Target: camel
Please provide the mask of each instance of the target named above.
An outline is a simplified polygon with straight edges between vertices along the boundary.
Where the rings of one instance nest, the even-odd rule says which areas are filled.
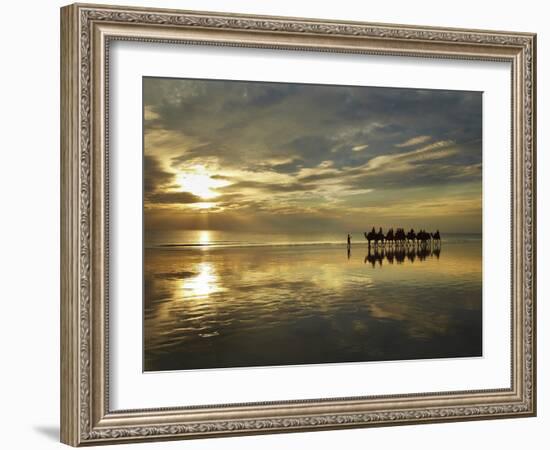
[[[385,238],[384,234],[381,227],[380,227],[378,232],[376,236],[377,238],[375,242],[376,246],[379,241],[382,246],[383,246],[385,242],[384,240]]]
[[[378,232],[375,231],[374,226],[371,231],[368,233],[364,232],[364,236],[368,242],[369,249],[372,241],[374,241],[374,246],[378,248],[379,242],[382,244],[384,243],[384,235],[381,228],[380,228]]]
[[[386,244],[393,245],[394,241],[394,233],[393,228],[390,228],[387,233],[385,237],[385,240]]]
[[[372,241],[376,241],[376,233],[374,227],[373,227],[371,231],[368,233],[364,232],[364,236],[368,242],[369,249]]]
[[[430,233],[429,233],[424,230],[420,230],[417,234],[417,238],[419,245],[420,246],[427,247],[429,242],[431,245],[431,237]]]
[[[440,247],[441,243],[441,239],[439,230],[436,230],[436,232],[432,234],[431,233],[431,238],[434,245]]]
[[[430,233],[422,229],[416,232],[412,228],[406,234],[403,228],[395,228],[397,229],[390,228],[385,236],[380,226],[378,233],[373,226],[370,232],[364,232],[365,238],[368,242],[369,249],[372,241],[375,248],[380,246],[384,247],[387,243],[389,247],[408,246],[419,247],[437,246],[441,246],[441,238],[439,230],[434,233]]]
[[[417,235],[411,227],[411,230],[407,233],[406,237],[407,241],[407,244],[411,244],[412,243],[414,247],[415,242],[416,244]]]
[[[401,245],[401,246],[405,243],[406,237],[405,233],[403,228],[397,228],[395,233],[394,240],[396,245]]]

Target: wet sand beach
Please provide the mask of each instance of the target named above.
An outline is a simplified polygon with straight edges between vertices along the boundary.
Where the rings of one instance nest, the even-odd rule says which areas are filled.
[[[327,243],[259,245],[233,243],[217,245],[194,241],[196,245],[149,246],[144,254],[144,370],[150,371],[396,360],[482,356],[482,271],[480,238],[443,242],[440,252],[369,252],[365,242],[353,243],[348,255],[346,244]]]

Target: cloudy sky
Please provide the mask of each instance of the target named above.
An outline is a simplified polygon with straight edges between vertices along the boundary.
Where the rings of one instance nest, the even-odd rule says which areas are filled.
[[[369,229],[373,226],[439,229],[443,232],[481,232],[482,95],[478,92],[449,91],[205,80],[144,78],[144,202],[146,231],[181,229],[237,230],[258,232],[299,233],[309,232],[344,233]]]

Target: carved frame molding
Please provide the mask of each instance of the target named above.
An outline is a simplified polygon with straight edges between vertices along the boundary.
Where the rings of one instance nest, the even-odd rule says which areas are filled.
[[[536,415],[535,262],[536,231],[535,190],[535,132],[536,38],[534,34],[316,20],[74,4],[61,9],[61,90],[62,241],[61,420],[61,441],[74,446],[122,442],[337,428],[528,416]],[[127,40],[285,49],[426,57],[508,61],[512,67],[512,249],[512,386],[507,389],[297,401],[133,411],[110,411],[108,391],[108,175],[108,80],[109,44],[114,40]]]

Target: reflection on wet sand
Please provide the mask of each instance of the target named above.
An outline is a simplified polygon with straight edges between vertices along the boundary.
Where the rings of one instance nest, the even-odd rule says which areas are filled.
[[[182,277],[181,282],[181,288],[184,294],[184,298],[195,298],[206,297],[223,289],[219,284],[218,276],[215,268],[212,263],[206,262],[202,262],[196,266],[197,272],[188,277]]]
[[[417,260],[421,262],[434,257],[439,260],[441,252],[441,246],[400,246],[398,247],[388,247],[390,248],[378,247],[374,248],[368,247],[368,252],[364,259],[364,263],[370,263],[373,268],[377,265],[381,268],[385,259],[388,264],[402,264],[406,261],[413,263]],[[350,251],[348,247],[348,260]]]
[[[404,251],[376,251],[358,247],[349,250],[344,258],[342,246],[319,246],[256,248],[249,247],[201,249],[147,249],[145,255],[144,366],[147,371],[209,368],[390,360],[481,355],[481,245],[477,242],[461,245],[446,245],[444,252]],[[365,270],[365,262],[371,265],[384,270]]]

